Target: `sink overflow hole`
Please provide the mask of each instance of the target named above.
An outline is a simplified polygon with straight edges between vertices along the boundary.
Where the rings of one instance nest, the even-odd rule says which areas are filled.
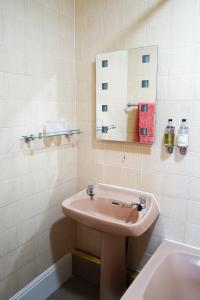
[[[112,202],[113,205],[118,205],[120,204],[116,202]]]

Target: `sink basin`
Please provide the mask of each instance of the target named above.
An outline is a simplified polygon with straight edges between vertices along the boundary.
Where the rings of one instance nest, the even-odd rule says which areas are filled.
[[[132,299],[143,300],[175,300],[179,299],[184,300],[200,300],[200,249],[196,249],[188,246],[166,241],[165,240],[149,261],[121,299],[122,300],[128,300]]]
[[[156,199],[153,194],[112,185],[100,184],[95,185],[95,195],[91,198],[86,194],[86,189],[70,197],[62,202],[62,207],[64,214],[81,223],[101,232],[102,233],[101,248],[101,266],[100,299],[103,300],[119,300],[126,288],[126,272],[125,241],[125,236],[138,236],[144,233],[149,228],[159,215],[159,210]],[[142,198],[146,206],[139,212],[136,206],[131,206],[131,203],[140,203]]]
[[[75,220],[95,229],[99,231],[126,236],[138,236],[144,233],[156,219],[159,213],[157,202],[153,194],[110,185],[102,184],[98,184],[95,188],[95,195],[93,200],[86,194],[86,190],[84,190],[63,201],[62,206],[63,212]],[[139,212],[137,211],[136,207],[124,207],[132,202],[138,202],[140,197],[145,198],[146,204],[146,208]]]

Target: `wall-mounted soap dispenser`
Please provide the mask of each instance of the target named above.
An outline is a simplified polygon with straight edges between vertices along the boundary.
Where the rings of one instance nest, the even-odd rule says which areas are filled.
[[[173,125],[173,121],[172,119],[168,119],[168,124],[165,130],[164,139],[164,144],[166,148],[166,151],[169,153],[173,153],[174,145],[175,128]]]
[[[186,119],[182,119],[182,122],[178,132],[177,141],[177,145],[180,149],[180,153],[183,155],[185,155],[187,151],[189,139],[189,129],[187,125],[187,121]]]

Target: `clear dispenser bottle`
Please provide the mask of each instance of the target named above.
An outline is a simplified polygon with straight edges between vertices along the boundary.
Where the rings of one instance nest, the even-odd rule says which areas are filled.
[[[165,130],[164,139],[164,144],[166,148],[166,151],[169,153],[173,153],[174,145],[175,129],[175,127],[173,125],[173,121],[172,119],[168,119],[168,124]]]
[[[182,119],[182,121],[181,125],[179,129],[177,140],[177,145],[180,149],[180,153],[184,155],[186,154],[189,142],[189,129],[187,125],[187,121],[186,119]]]

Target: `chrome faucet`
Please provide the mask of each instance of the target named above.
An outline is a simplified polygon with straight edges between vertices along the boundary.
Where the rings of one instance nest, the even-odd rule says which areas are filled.
[[[87,194],[90,198],[92,201],[95,194],[94,189],[94,185],[88,185],[87,188],[86,193],[87,191]]]
[[[141,211],[146,208],[146,200],[145,198],[141,196],[140,198],[139,196],[139,202],[132,202],[129,204],[127,204],[123,203],[121,207],[130,208],[136,207],[137,209],[137,211]]]

